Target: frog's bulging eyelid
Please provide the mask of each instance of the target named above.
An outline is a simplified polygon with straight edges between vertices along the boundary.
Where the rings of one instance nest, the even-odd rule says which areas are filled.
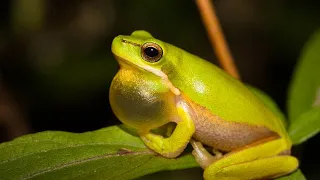
[[[142,47],[141,46],[141,45],[137,43],[133,42],[123,39],[121,39],[121,42],[133,45],[134,46]]]

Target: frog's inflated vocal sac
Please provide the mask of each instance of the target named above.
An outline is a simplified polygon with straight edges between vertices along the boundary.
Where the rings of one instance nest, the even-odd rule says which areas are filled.
[[[212,64],[175,46],[156,39],[146,31],[136,31],[128,36],[119,35],[112,41],[112,52],[120,65],[120,69],[112,81],[109,97],[112,108],[115,114],[123,123],[136,129],[144,143],[152,150],[167,158],[175,158],[183,151],[190,141],[194,149],[193,154],[197,161],[204,170],[204,176],[206,180],[215,179],[219,180],[248,179],[269,179],[288,174],[297,169],[298,165],[297,159],[289,154],[292,144],[281,119],[271,111],[243,84]],[[150,132],[160,127],[173,121],[176,125],[169,138]],[[209,153],[202,144],[213,148],[214,153]]]

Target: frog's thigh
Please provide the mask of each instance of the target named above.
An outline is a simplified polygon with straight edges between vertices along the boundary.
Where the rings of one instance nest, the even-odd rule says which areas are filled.
[[[142,135],[141,138],[148,147],[161,155],[169,158],[173,158],[179,155],[185,148],[186,147],[195,131],[195,127],[192,118],[193,118],[190,111],[189,106],[185,103],[181,101],[181,102],[177,103],[177,110],[179,118],[179,122],[177,122],[177,125],[170,137],[166,138],[162,136],[151,133],[145,134],[147,135]]]
[[[213,165],[206,169],[203,177],[207,180],[213,179],[212,180],[218,179],[221,180],[245,180],[254,179],[269,178],[273,178],[287,174],[295,170],[298,166],[298,162],[296,158],[286,155],[281,156],[277,156],[266,158],[256,160],[249,162],[238,164],[233,165],[225,167],[218,167]]]
[[[278,155],[287,150],[287,146],[284,139],[277,139],[269,142],[262,143],[257,145],[255,143],[251,146],[241,149],[235,151],[225,155],[224,157],[218,160],[205,169],[204,176],[205,180],[216,179],[226,179],[230,180],[235,179],[252,179],[271,178],[287,174],[295,170],[298,166],[298,161],[295,157],[287,155]]]

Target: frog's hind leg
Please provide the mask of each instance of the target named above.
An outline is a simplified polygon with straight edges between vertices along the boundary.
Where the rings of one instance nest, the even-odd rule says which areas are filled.
[[[216,179],[223,180],[241,180],[258,179],[273,178],[287,174],[296,170],[298,166],[298,162],[296,158],[292,156],[288,155],[284,155],[288,148],[286,144],[283,139],[276,139],[270,140],[269,138],[262,141],[265,143],[255,143],[236,150],[226,154],[220,158],[217,158],[208,153],[201,145],[196,146],[192,143],[193,147],[195,148],[193,154],[200,165],[205,169],[204,174],[204,178],[207,180],[212,180]],[[211,164],[209,163],[211,160]]]
[[[264,158],[256,160],[249,162],[232,165],[221,168],[214,165],[214,164],[207,169],[205,171],[204,175],[205,179],[233,180],[266,179],[272,179],[280,176],[285,175],[295,170],[298,166],[298,162],[296,158],[288,155],[284,155],[282,156],[277,156]]]

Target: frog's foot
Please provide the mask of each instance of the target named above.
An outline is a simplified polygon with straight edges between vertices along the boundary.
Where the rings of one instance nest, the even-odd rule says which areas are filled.
[[[192,153],[196,160],[199,165],[204,169],[205,169],[218,159],[222,157],[222,153],[214,149],[213,150],[213,154],[214,152],[215,156],[212,156],[203,146],[201,142],[196,142],[195,140],[191,140],[190,142],[194,150],[193,149]]]
[[[275,178],[292,172],[297,169],[298,165],[297,159],[293,156],[287,155],[282,152],[287,152],[288,147],[284,139],[269,139],[271,138],[261,141],[264,143],[255,143],[233,151],[219,158],[211,155],[202,147],[196,147],[194,153],[196,159],[199,163],[205,169],[204,174],[204,179],[209,180],[213,180],[217,179],[222,180],[241,180],[262,179]],[[209,162],[212,162],[212,164],[208,165]]]

